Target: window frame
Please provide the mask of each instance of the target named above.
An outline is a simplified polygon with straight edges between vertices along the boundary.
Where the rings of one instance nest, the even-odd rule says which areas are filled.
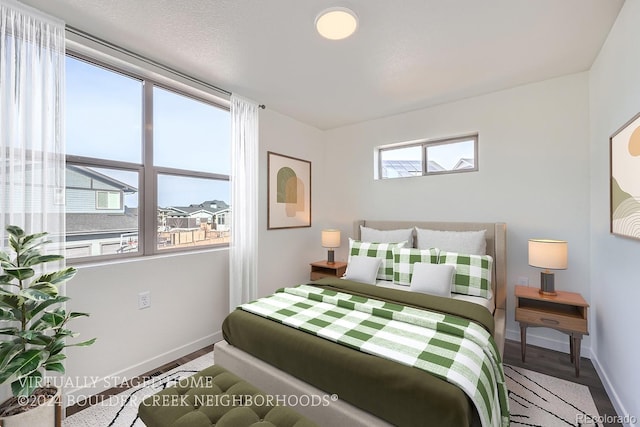
[[[388,145],[378,147],[376,151],[377,157],[377,180],[382,180],[402,178],[412,178],[422,176],[441,175],[462,173],[469,172],[475,172],[479,170],[478,154],[479,134],[476,133],[468,135],[435,139],[425,139],[420,141]],[[467,141],[473,141],[474,145],[474,167],[470,168],[438,171],[428,171],[428,148],[433,147],[458,143]],[[386,151],[392,151],[412,147],[421,147],[421,175],[416,175],[401,177],[383,177],[383,153]]]
[[[140,141],[141,163],[137,163],[67,154],[65,164],[87,167],[94,167],[138,172],[138,251],[133,253],[110,254],[71,258],[66,259],[69,264],[77,264],[117,260],[149,256],[208,250],[219,248],[228,248],[229,243],[221,243],[178,248],[158,249],[158,233],[152,230],[157,230],[158,194],[158,175],[162,174],[167,175],[218,180],[230,182],[230,175],[185,169],[155,166],[153,162],[153,88],[157,87],[228,112],[231,108],[205,96],[200,96],[182,89],[183,83],[176,81],[174,88],[169,84],[130,70],[123,66],[114,65],[67,48],[66,55],[70,57],[124,76],[140,80],[142,84],[141,98],[142,106],[142,133]],[[194,92],[199,90],[194,87]]]

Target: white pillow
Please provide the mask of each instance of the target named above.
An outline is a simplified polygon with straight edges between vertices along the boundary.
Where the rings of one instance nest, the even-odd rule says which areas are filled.
[[[413,247],[413,228],[406,229],[386,230],[380,230],[363,226],[360,226],[361,236],[360,241],[380,243],[397,243],[407,241],[409,247]]]
[[[351,256],[344,277],[346,279],[368,284],[375,284],[378,270],[382,262],[382,258],[362,256]]]
[[[417,244],[419,249],[439,248],[442,251],[454,252],[467,254],[480,255],[486,255],[486,230],[474,231],[442,231],[416,228],[417,234]]]
[[[413,266],[413,273],[410,286],[411,291],[446,297],[451,297],[451,290],[455,269],[453,265],[422,263],[415,263]]]

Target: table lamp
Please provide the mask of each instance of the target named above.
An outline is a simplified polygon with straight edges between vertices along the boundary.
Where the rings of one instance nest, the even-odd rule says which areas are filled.
[[[566,241],[546,239],[530,239],[528,242],[528,262],[530,266],[546,269],[541,273],[540,294],[549,296],[556,295],[554,281],[554,273],[548,270],[554,269],[566,269],[568,257],[568,245]]]
[[[340,230],[332,229],[327,229],[322,231],[322,246],[328,249],[328,257],[327,264],[335,264],[334,249],[340,247]]]

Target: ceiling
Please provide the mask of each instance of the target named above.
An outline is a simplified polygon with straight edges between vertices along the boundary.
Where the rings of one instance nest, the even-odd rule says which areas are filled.
[[[328,129],[412,110],[589,69],[625,0],[268,0],[22,0],[22,2],[65,20],[67,24],[217,86],[264,104],[269,108],[321,129]],[[359,28],[354,35],[343,41],[324,40],[315,32],[314,21],[319,12],[331,6],[348,6],[359,16]]]

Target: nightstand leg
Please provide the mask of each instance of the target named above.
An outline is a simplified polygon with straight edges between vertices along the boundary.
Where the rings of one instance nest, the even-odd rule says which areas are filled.
[[[579,377],[580,371],[580,359],[581,341],[582,335],[580,334],[576,334],[575,337],[572,337],[573,344],[574,350],[574,361],[576,377]]]
[[[521,354],[523,364],[525,362],[526,354],[526,332],[527,326],[521,323],[520,325],[521,339]]]
[[[571,333],[569,337],[570,339],[570,359],[571,363],[574,363],[574,355],[575,357],[574,350],[574,335],[572,334]]]

